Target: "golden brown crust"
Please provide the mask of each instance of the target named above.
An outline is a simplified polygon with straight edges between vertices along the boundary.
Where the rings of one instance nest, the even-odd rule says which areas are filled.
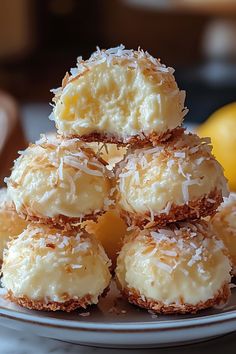
[[[156,226],[164,226],[170,223],[183,220],[189,219],[193,220],[212,215],[216,212],[216,210],[223,200],[222,191],[214,190],[208,194],[196,200],[191,201],[187,204],[181,205],[177,205],[173,204],[170,209],[168,213],[157,214],[153,216],[153,220],[151,220],[152,217],[149,211],[143,214],[139,213],[134,213],[123,210],[120,210],[120,215],[126,222],[128,226],[137,226],[141,228],[148,228]]]
[[[63,138],[67,138],[72,139],[77,138],[83,141],[88,143],[93,142],[98,142],[115,144],[119,146],[125,146],[130,145],[138,147],[142,147],[151,143],[154,147],[161,142],[165,142],[170,140],[174,136],[181,135],[184,129],[180,127],[178,127],[172,130],[167,130],[166,132],[159,134],[153,132],[153,133],[146,135],[143,132],[138,135],[132,136],[128,136],[125,140],[120,137],[106,134],[99,133],[95,132],[87,135],[81,135],[83,136],[73,134],[71,135],[61,134]]]
[[[11,210],[15,211],[21,218],[27,221],[37,223],[41,223],[49,226],[56,227],[60,229],[69,230],[78,230],[82,228],[83,228],[82,223],[88,220],[98,221],[97,220],[97,218],[102,215],[106,211],[100,211],[96,213],[90,214],[85,215],[79,218],[72,217],[68,217],[60,214],[52,218],[40,216],[38,216],[32,213],[32,211],[28,208],[24,208],[23,207],[21,211],[16,211],[14,203],[12,203],[11,208]]]
[[[152,300],[154,299],[147,298],[139,293],[136,289],[129,288],[122,289],[117,280],[117,284],[123,297],[124,297],[131,303],[138,306],[152,311],[159,314],[183,314],[190,313],[194,314],[201,310],[208,308],[226,303],[231,293],[230,292],[229,284],[225,283],[220,290],[216,293],[214,297],[205,301],[206,302],[201,301],[195,305],[182,303],[178,304],[175,303],[167,305],[160,301]]]
[[[98,212],[100,213],[86,215],[80,218],[72,218],[62,215],[61,214],[57,216],[52,218],[48,218],[40,217],[22,213],[19,214],[19,216],[24,218],[25,220],[36,223],[45,224],[49,226],[51,226],[68,230],[78,230],[82,228],[82,223],[88,220],[92,220],[96,222],[98,217],[104,213],[105,212]]]
[[[28,296],[15,297],[11,291],[8,291],[7,295],[5,296],[7,300],[9,300],[23,307],[27,308],[31,310],[46,311],[60,311],[71,312],[77,309],[81,308],[85,309],[90,305],[92,304],[91,295],[87,295],[79,299],[72,299],[64,302],[60,302],[48,301],[50,302],[32,300],[27,297]]]
[[[92,295],[88,294],[83,297],[79,299],[69,299],[64,302],[62,302],[48,301],[50,302],[32,300],[27,297],[28,296],[15,297],[10,289],[5,296],[6,299],[28,309],[42,311],[58,311],[71,312],[81,308],[85,309],[89,306],[94,304],[92,301],[91,296]],[[106,296],[110,289],[109,285],[98,298]],[[70,297],[66,294],[65,295],[65,299],[66,298]]]

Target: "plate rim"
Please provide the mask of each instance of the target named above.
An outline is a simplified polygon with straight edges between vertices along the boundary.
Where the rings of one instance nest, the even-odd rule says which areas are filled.
[[[108,323],[94,322],[90,321],[86,322],[63,319],[53,318],[47,316],[43,317],[38,316],[34,313],[28,313],[18,312],[13,309],[8,309],[1,305],[0,306],[0,318],[37,325],[46,326],[57,329],[61,329],[81,331],[95,331],[118,332],[116,333],[125,332],[142,332],[170,330],[174,330],[178,329],[180,330],[212,325],[221,324],[235,320],[236,322],[236,309],[229,312],[191,318],[170,320],[157,322],[158,321],[146,322],[148,321],[138,322],[131,322],[127,323],[123,322]]]

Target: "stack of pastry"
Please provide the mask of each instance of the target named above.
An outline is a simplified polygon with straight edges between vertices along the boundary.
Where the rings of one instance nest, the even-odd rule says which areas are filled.
[[[51,119],[55,120],[58,136],[50,139],[44,137],[21,154],[7,182],[9,193],[18,214],[30,222],[26,230],[16,239],[11,242],[5,254],[3,266],[3,283],[10,299],[30,308],[67,311],[96,302],[110,281],[109,262],[99,242],[85,231],[84,225],[98,233],[105,245],[109,233],[111,239],[116,220],[119,224],[118,240],[125,229],[117,214],[117,209],[129,228],[117,261],[116,274],[117,283],[122,293],[130,302],[157,312],[174,313],[192,312],[227,301],[230,293],[231,266],[227,251],[202,218],[214,213],[227,191],[223,170],[212,154],[208,139],[201,139],[194,134],[187,133],[182,127],[183,118],[187,111],[184,105],[185,93],[178,89],[172,70],[143,50],[133,51],[121,46],[107,50],[98,49],[86,62],[79,56],[76,68],[63,79],[61,88],[55,90],[54,107]],[[112,167],[105,164],[98,151],[93,152],[96,143],[117,145],[127,151],[123,159],[115,155],[114,177],[110,175]],[[110,222],[109,232],[104,239],[100,232],[107,232],[107,228],[99,227]]]
[[[129,148],[125,157],[116,167],[117,187],[116,196],[120,212],[132,232],[126,238],[117,261],[116,276],[118,285],[123,295],[132,303],[159,313],[181,313],[194,312],[215,305],[226,302],[230,294],[231,264],[226,250],[222,242],[218,240],[209,226],[202,218],[214,214],[217,208],[227,194],[226,180],[222,168],[212,155],[209,138],[201,139],[196,135],[187,132],[181,126],[185,112],[183,94],[177,87],[173,74],[173,70],[161,65],[159,61],[140,51],[132,53],[134,66],[138,72],[135,73],[136,81],[140,80],[139,89],[136,87],[135,95],[141,97],[145,92],[145,97],[139,106],[139,114],[133,124],[137,129],[134,136],[123,139],[123,143],[129,142]]]
[[[81,228],[82,222],[88,219],[95,219],[107,209],[112,201],[110,197],[111,187],[110,177],[104,161],[96,156],[91,149],[77,139],[49,138],[43,136],[40,141],[30,145],[15,162],[11,177],[7,179],[8,193],[16,213],[28,221],[28,226],[18,237],[10,242],[8,249],[5,253],[2,268],[3,275],[2,282],[8,292],[7,297],[11,300],[21,305],[32,309],[43,310],[56,310],[71,311],[75,309],[97,303],[99,298],[109,285],[110,281],[110,261],[98,241]]]

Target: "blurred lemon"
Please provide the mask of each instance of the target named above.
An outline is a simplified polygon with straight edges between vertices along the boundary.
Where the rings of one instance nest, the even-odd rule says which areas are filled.
[[[218,161],[221,163],[225,170],[225,175],[229,181],[229,185],[230,189],[236,191],[236,102],[224,106],[215,112],[209,117],[207,121],[200,126],[197,131],[201,137],[211,137],[212,141],[213,148],[213,152]]]

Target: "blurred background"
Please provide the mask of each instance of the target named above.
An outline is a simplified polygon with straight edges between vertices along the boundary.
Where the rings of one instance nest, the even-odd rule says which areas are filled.
[[[59,86],[66,71],[75,65],[77,56],[81,55],[87,58],[97,45],[103,48],[115,46],[122,43],[129,48],[136,48],[140,46],[169,66],[174,66],[176,70],[176,78],[180,87],[187,91],[186,105],[190,110],[185,121],[192,123],[202,123],[216,110],[226,104],[236,101],[236,0],[0,0],[0,89],[15,99],[14,108],[9,112],[9,96],[2,96],[2,114],[0,108],[0,149],[4,145],[8,155],[0,153],[0,169],[5,175],[17,148],[22,148],[27,141],[39,138],[39,133],[53,129],[53,124],[47,119],[51,109],[49,105],[52,95],[49,90]],[[13,117],[7,120],[13,122],[11,136],[3,130],[4,114]],[[230,128],[236,130],[236,106],[227,110],[235,124]],[[236,150],[236,136],[234,144]]]

